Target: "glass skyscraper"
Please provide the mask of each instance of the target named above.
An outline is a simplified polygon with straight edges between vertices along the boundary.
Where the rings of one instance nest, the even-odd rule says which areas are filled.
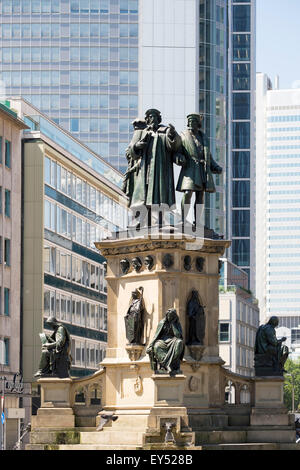
[[[223,168],[223,174],[215,176],[216,194],[206,195],[206,224],[233,241],[227,255],[232,261],[248,273],[252,289],[254,285],[255,251],[254,234],[255,230],[254,165],[255,17],[255,0],[141,0],[1,0],[1,78],[5,85],[7,96],[22,96],[123,172],[127,166],[125,151],[132,134],[132,120],[138,116],[142,117],[146,109],[155,107],[161,110],[164,123],[172,122],[180,133],[186,126],[186,115],[197,111],[204,115],[203,129],[209,137],[212,155]]]
[[[210,140],[210,149],[214,158],[224,170],[222,175],[216,175],[215,179],[216,185],[216,192],[214,196],[207,194],[205,204],[205,222],[207,226],[212,227],[219,233],[225,233],[224,190],[224,178],[226,162],[226,98],[227,76],[226,72],[227,62],[226,52],[227,50],[227,15],[226,0],[220,0],[217,2],[213,2],[205,0],[200,0],[199,7],[199,112],[204,115],[203,127]]]
[[[124,170],[126,166],[124,151],[128,143],[132,129],[131,123],[138,113],[138,0],[2,0],[0,4],[1,26],[1,46],[0,77],[5,87],[6,96],[21,96],[38,108],[44,113],[119,169]]]
[[[254,289],[255,281],[255,186],[255,138],[254,133],[255,111],[255,101],[254,97],[255,85],[255,0],[230,0],[228,6],[229,43],[228,64],[228,104],[227,111],[228,115],[227,138],[228,146],[227,169],[227,237],[233,240],[229,255],[232,262],[246,271],[249,277],[249,287]]]

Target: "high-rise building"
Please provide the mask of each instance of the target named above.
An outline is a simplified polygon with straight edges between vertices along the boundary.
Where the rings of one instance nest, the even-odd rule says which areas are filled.
[[[24,0],[2,0],[2,62],[0,66],[1,78],[6,87],[6,96],[21,95],[123,172],[127,166],[125,151],[132,134],[131,121],[138,116],[142,117],[146,109],[155,107],[161,110],[164,123],[172,122],[180,133],[186,125],[186,115],[192,112],[199,112],[204,114],[203,128],[210,139],[210,146],[213,157],[224,169],[223,175],[215,175],[216,193],[206,197],[206,225],[234,240],[228,254],[232,261],[246,270],[252,287],[254,283],[254,202],[253,171],[254,128],[255,46],[255,0],[163,0]],[[175,168],[175,178],[179,173],[179,168]]]
[[[139,4],[139,107],[140,116],[147,108],[155,107],[161,111],[164,123],[173,123],[179,133],[187,126],[186,116],[194,111],[204,115],[203,128],[209,138],[210,149],[214,158],[224,169],[224,174],[215,176],[216,193],[206,198],[206,224],[220,233],[225,233],[224,187],[226,160],[226,99],[227,77],[227,1],[187,0],[183,2],[179,0],[151,0],[147,1],[141,0]],[[175,166],[175,177],[180,171]]]
[[[21,327],[21,224],[22,202],[21,191],[22,171],[21,142],[22,130],[27,128],[26,124],[8,107],[8,103],[0,102],[0,109],[0,370],[1,410],[3,412],[2,405],[6,410],[6,421],[0,425],[0,434],[1,448],[11,449],[18,438],[20,419],[24,417],[23,412],[18,394],[10,393],[6,386],[6,381],[12,382],[15,375],[21,371],[20,331]]]
[[[230,0],[228,7],[228,27],[229,31],[228,50],[228,70],[227,141],[228,145],[227,162],[227,194],[226,209],[227,237],[233,241],[227,256],[237,265],[247,272],[249,280],[249,288],[255,290],[255,76],[256,72],[255,67],[255,42],[256,0]]]
[[[23,133],[22,202],[22,291],[20,296],[22,300],[22,370],[25,380],[31,382],[34,374],[38,369],[41,352],[41,342],[38,334],[49,329],[45,320],[50,316],[54,316],[66,326],[71,336],[72,346],[71,354],[73,359],[71,370],[71,376],[80,376],[92,373],[96,370],[105,353],[107,333],[107,320],[106,289],[104,260],[93,243],[112,233],[127,226],[127,216],[126,199],[119,186],[123,175],[64,130],[23,100],[11,100],[10,105],[26,123],[29,128]]]
[[[256,292],[260,307],[262,320],[266,320],[270,316],[275,315],[279,317],[279,327],[296,328],[300,325],[300,292],[299,288],[300,274],[299,266],[300,252],[299,238],[300,234],[300,135],[300,89],[279,89],[277,84],[273,90],[271,81],[265,73],[257,73],[257,119],[256,123],[257,133],[257,149],[256,170],[257,192],[257,228],[256,233],[257,267]]]
[[[125,151],[132,130],[131,121],[138,115],[138,0],[2,0],[0,4],[1,31],[0,48],[2,56],[0,62],[0,79],[4,83],[6,96],[15,96],[20,95],[65,129],[69,131],[116,167],[122,169],[126,167]]]

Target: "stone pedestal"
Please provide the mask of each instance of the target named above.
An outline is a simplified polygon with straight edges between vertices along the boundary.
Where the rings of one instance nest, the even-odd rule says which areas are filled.
[[[107,261],[108,329],[108,342],[105,360],[100,364],[105,367],[106,397],[105,410],[114,411],[119,419],[113,423],[114,428],[131,424],[144,429],[153,428],[153,416],[161,415],[161,409],[167,417],[178,415],[180,409],[181,420],[187,427],[187,417],[189,408],[194,412],[220,408],[224,401],[224,393],[221,375],[221,366],[223,362],[219,355],[218,338],[219,296],[219,259],[230,244],[229,241],[188,237],[157,235],[155,239],[151,239],[147,235],[136,238],[118,239],[107,239],[95,244]],[[158,324],[170,308],[176,308],[183,331],[184,342],[186,343],[188,326],[186,311],[186,305],[192,290],[196,290],[205,311],[205,331],[203,343],[185,347],[185,354],[180,367],[182,374],[172,377],[153,373],[146,350],[156,331]],[[127,344],[124,320],[130,301],[132,291],[143,286],[143,297],[145,308],[143,336],[141,342],[144,346]],[[150,267],[146,259],[150,255],[153,261]],[[139,269],[136,268],[135,259],[139,257]],[[124,273],[121,266],[125,264],[128,268]]]
[[[255,403],[251,413],[250,424],[254,426],[264,426],[268,425],[281,426],[289,425],[289,416],[283,400],[284,396],[283,392],[284,378],[276,376],[272,377],[268,376],[269,377],[255,377]]]
[[[41,388],[41,407],[39,408],[36,416],[32,416],[32,429],[37,428],[71,428],[75,426],[75,418],[73,410],[71,406],[71,399],[70,394],[72,379],[68,378],[61,379],[48,377],[50,378],[41,378],[37,381]]]

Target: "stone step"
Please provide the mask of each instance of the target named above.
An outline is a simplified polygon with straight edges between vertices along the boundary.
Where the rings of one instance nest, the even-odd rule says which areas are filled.
[[[201,446],[201,450],[207,451],[208,450],[214,450],[212,451],[219,450],[244,450],[248,451],[253,450],[279,450],[279,444],[275,443],[224,443],[222,444],[205,444]]]
[[[300,450],[300,444],[296,444],[260,442],[254,443],[240,443],[206,444],[199,446],[192,446],[186,449],[190,451],[228,450],[244,450],[248,451],[253,450]],[[28,444],[25,450],[64,450],[71,451],[90,450],[88,451],[97,450],[142,450],[140,446],[132,445],[112,445],[82,444],[64,445],[66,444],[58,445]],[[162,444],[163,445],[154,445],[148,446],[148,450],[177,450],[173,446],[172,448]]]
[[[207,444],[200,446],[198,446],[198,449],[205,450],[264,450],[300,450],[300,443],[296,444],[297,443],[269,443],[258,442],[254,443],[250,443],[222,444],[217,444],[213,445]],[[195,449],[196,451],[196,446]]]
[[[124,445],[142,445],[143,441],[143,433],[141,432],[122,430],[116,430],[112,432],[106,431],[102,431],[88,432],[80,432],[80,444],[113,445],[117,443]]]
[[[78,451],[82,450],[86,451],[87,450],[91,451],[94,450],[136,450],[139,448],[135,445],[123,445],[93,444],[71,444],[67,445],[63,444],[59,445],[51,444],[29,444],[26,446],[26,450],[39,450],[37,451],[44,450],[61,450],[72,451],[78,450]]]
[[[249,428],[242,430],[231,430],[199,431],[195,431],[195,441],[196,445],[210,444],[253,443],[261,442],[263,443],[267,442],[278,443],[294,443],[296,438],[295,430],[289,428],[285,429],[276,429],[272,428],[266,429],[255,429]]]

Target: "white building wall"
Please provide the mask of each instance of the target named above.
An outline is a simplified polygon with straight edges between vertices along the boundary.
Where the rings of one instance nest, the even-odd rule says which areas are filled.
[[[198,50],[199,46],[198,31],[199,25],[198,10],[199,6],[197,0],[141,0],[139,14],[139,113],[142,118],[146,110],[150,108],[156,108],[161,111],[164,124],[172,123],[178,131],[182,131],[186,125],[186,116],[190,113],[198,111],[198,68]]]
[[[257,270],[257,294],[262,312],[262,322],[272,315],[281,317],[280,325],[290,327],[297,326],[300,315],[300,269],[299,265],[300,257],[300,101],[300,89],[274,90],[266,90],[267,78],[265,74],[259,74],[257,78],[257,127],[258,131],[257,146],[257,200],[261,201],[257,211],[257,257],[258,261]]]

